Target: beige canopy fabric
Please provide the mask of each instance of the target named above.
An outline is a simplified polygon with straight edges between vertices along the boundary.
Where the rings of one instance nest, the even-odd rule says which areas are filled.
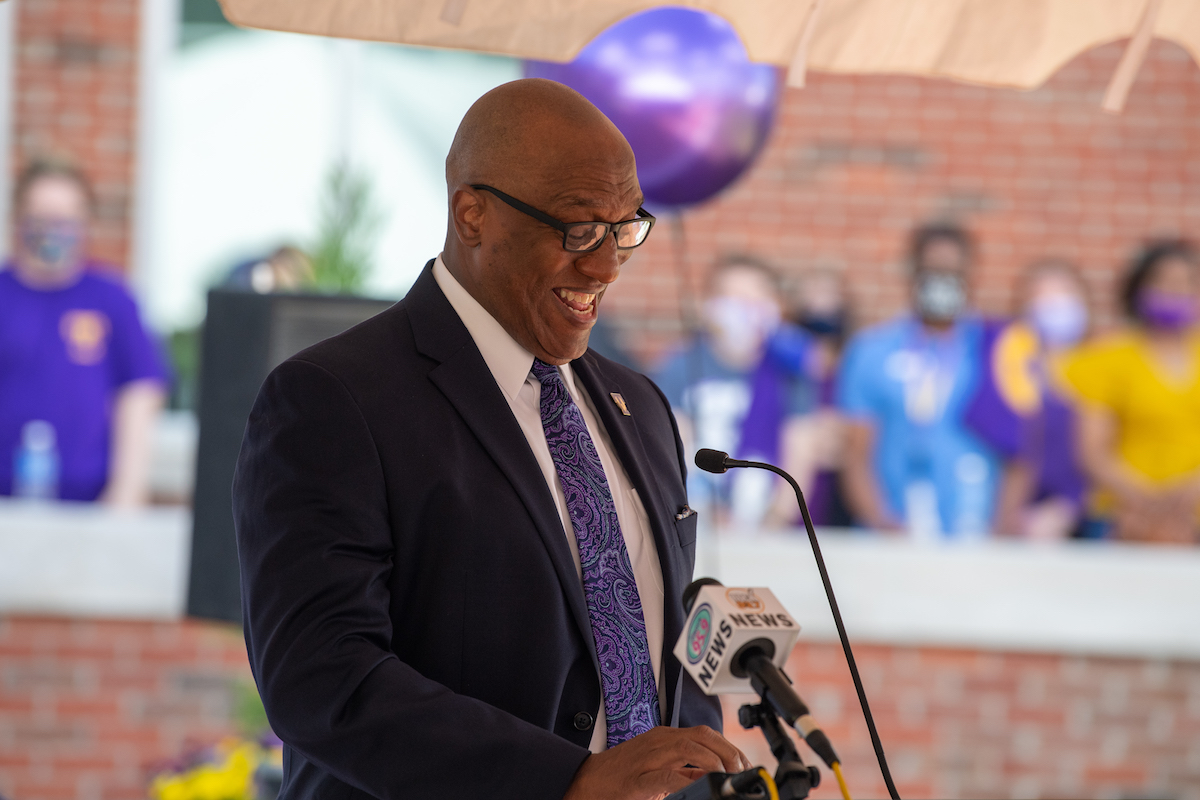
[[[551,61],[568,62],[599,33],[619,20],[639,12],[666,5],[699,8],[721,15],[736,28],[753,60],[788,65],[814,0],[684,0],[669,3],[653,0],[220,0],[227,19],[236,24],[248,27],[487,52]]]
[[[1148,6],[1158,6],[1151,34],[1180,43],[1200,63],[1200,1],[1196,0],[1056,0],[829,0],[824,6],[809,54],[809,68],[840,73],[901,73],[947,77],[987,85],[1034,89],[1076,55],[1101,44],[1134,36]]]
[[[598,33],[628,15],[663,5],[694,7],[721,15],[736,28],[753,60],[789,67],[789,84],[803,85],[805,68],[845,74],[893,73],[945,77],[979,84],[1023,88],[1037,87],[1074,56],[1099,44],[1131,37],[1135,38],[1112,84],[1108,101],[1124,101],[1119,82],[1130,84],[1151,37],[1177,41],[1200,63],[1200,0],[677,0],[667,3],[644,0],[220,0],[228,20],[242,26],[331,36],[480,51],[553,61],[569,61]]]

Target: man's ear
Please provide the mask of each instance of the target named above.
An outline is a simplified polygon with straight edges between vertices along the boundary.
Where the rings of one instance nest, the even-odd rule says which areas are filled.
[[[456,235],[465,247],[472,248],[481,245],[484,210],[482,194],[467,184],[460,184],[454,191],[450,200],[450,216]]]

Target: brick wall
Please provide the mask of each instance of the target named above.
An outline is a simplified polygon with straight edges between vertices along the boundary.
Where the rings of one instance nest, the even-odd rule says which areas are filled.
[[[233,715],[238,683],[250,680],[241,629],[202,623],[117,622],[47,618],[0,617],[0,794],[13,800],[137,800],[147,797],[148,771],[155,765],[180,756],[189,749],[215,742],[234,731]]]
[[[135,160],[139,0],[20,0],[17,13],[14,105],[13,162],[17,171],[31,159],[41,155],[67,156],[81,165],[93,181],[99,199],[91,246],[96,256],[123,265],[129,261]]]
[[[773,134],[759,161],[716,201],[684,214],[687,273],[699,277],[719,252],[742,251],[764,255],[793,277],[816,266],[844,272],[861,321],[874,322],[898,312],[906,303],[903,256],[907,231],[924,220],[954,218],[967,223],[980,238],[977,302],[990,313],[1007,311],[1017,274],[1031,261],[1047,256],[1067,257],[1082,266],[1104,321],[1112,321],[1112,286],[1134,248],[1149,235],[1186,235],[1200,239],[1200,68],[1181,47],[1161,41],[1154,42],[1121,116],[1101,112],[1099,101],[1125,44],[1098,47],[1066,64],[1043,88],[1028,92],[967,86],[949,81],[906,77],[811,75],[808,88],[786,90]],[[621,325],[630,346],[643,355],[655,355],[678,333],[680,282],[670,221],[664,219],[649,242],[633,258],[606,300],[606,312]]]
[[[927,797],[1155,797],[1200,800],[1200,663],[1037,655],[861,645],[855,650],[900,793],[911,800]],[[236,628],[202,623],[105,622],[10,616],[0,620],[0,793],[13,800],[136,800],[144,797],[148,769],[192,746],[215,742],[233,730],[232,709],[237,685],[248,678],[244,644]],[[839,750],[855,797],[886,796],[839,647],[830,643],[797,646],[787,669]],[[773,764],[758,732],[742,732],[736,722],[737,701],[727,702],[727,732],[758,763]],[[838,797],[832,777],[826,772],[814,798]],[[802,756],[812,764],[816,760],[802,747]]]
[[[862,645],[854,650],[897,788],[903,798],[1120,797],[1200,799],[1200,663],[873,646]],[[840,646],[834,644],[798,645],[786,670],[838,749],[852,794],[856,797],[887,797]],[[726,732],[758,763],[773,763],[759,732],[741,730],[736,721],[737,700],[726,701]],[[823,782],[812,797],[840,798],[833,776],[823,770]],[[801,746],[806,764],[820,762]]]
[[[1200,70],[1181,47],[1160,40],[1153,44],[1122,116],[1105,115],[1098,103],[1125,44],[1115,43],[1085,53],[1063,67],[1043,88],[1030,92],[966,86],[949,81],[905,77],[812,75],[807,89],[786,91],[773,135],[760,161],[717,201],[685,214],[688,274],[698,277],[720,251],[753,251],[769,257],[791,276],[816,266],[840,269],[847,275],[861,319],[870,323],[895,313],[905,302],[902,250],[906,231],[925,219],[954,217],[969,223],[981,239],[978,301],[989,313],[1007,310],[1017,273],[1032,260],[1051,254],[1075,260],[1085,269],[1104,320],[1112,321],[1112,283],[1133,248],[1148,235],[1200,235]],[[124,264],[128,261],[135,157],[138,0],[21,0],[17,30],[14,164],[42,153],[62,153],[79,160],[96,181],[100,204],[94,247],[97,255]],[[609,295],[606,311],[621,326],[631,347],[644,356],[655,356],[679,334],[679,278],[670,223],[666,220]]]

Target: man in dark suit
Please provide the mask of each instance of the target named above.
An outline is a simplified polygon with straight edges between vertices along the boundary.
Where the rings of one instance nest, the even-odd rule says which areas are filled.
[[[737,771],[749,764],[720,734],[720,706],[699,693],[670,653],[683,625],[680,593],[692,577],[697,521],[684,495],[685,456],[666,400],[647,378],[586,350],[603,293],[653,223],[642,210],[632,151],[616,128],[578,93],[550,81],[526,80],[503,85],[481,98],[464,117],[447,160],[450,215],[445,251],[425,269],[405,299],[386,312],[289,360],[268,376],[250,417],[233,486],[247,638],[252,668],[273,728],[285,743],[283,798],[475,798],[643,800],[678,790],[707,771]]]

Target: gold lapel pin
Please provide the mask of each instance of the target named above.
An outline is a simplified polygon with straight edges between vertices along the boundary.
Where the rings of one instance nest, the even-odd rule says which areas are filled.
[[[610,396],[621,411],[624,416],[632,416],[625,401],[621,394],[615,392],[610,394]]]

